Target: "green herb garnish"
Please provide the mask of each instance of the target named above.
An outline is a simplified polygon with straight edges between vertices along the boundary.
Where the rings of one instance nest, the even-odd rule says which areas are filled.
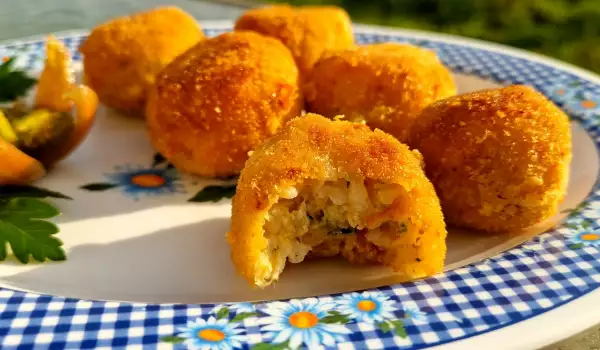
[[[25,264],[30,261],[30,257],[39,262],[43,262],[47,260],[61,261],[66,259],[65,253],[62,247],[63,243],[55,235],[60,231],[56,225],[46,220],[58,216],[61,212],[55,207],[41,198],[52,198],[71,199],[60,193],[32,186],[18,185],[2,185],[0,189],[0,261],[4,261],[7,257],[7,243],[9,244],[14,255],[19,261]]]
[[[29,261],[31,255],[35,261],[43,262],[47,259],[55,261],[61,261],[66,259],[61,241],[53,236],[60,231],[57,226],[50,222],[43,220],[55,217],[60,214],[56,208],[42,200],[35,198],[14,198],[4,201],[0,206],[0,261],[5,260],[7,256],[6,243],[10,244],[13,253],[18,260],[26,265]]]
[[[403,233],[407,231],[407,228],[406,223],[400,223],[398,226],[398,232],[396,233],[400,234]]]
[[[13,101],[20,97],[26,95],[27,91],[36,84],[37,80],[28,76],[24,71],[14,69],[15,58],[11,57],[0,65],[0,102],[6,102]]]
[[[329,232],[329,235],[336,236],[341,234],[342,235],[346,235],[355,233],[356,229],[352,227],[345,227],[347,228],[342,228],[333,230]]]

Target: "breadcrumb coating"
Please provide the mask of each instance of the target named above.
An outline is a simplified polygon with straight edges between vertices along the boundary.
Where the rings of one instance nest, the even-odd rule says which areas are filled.
[[[252,30],[281,40],[291,51],[295,58],[300,70],[303,75],[307,74],[324,52],[332,50],[341,50],[355,46],[350,17],[344,9],[334,6],[300,6],[294,7],[287,5],[276,5],[248,10],[236,21],[235,30]]]
[[[277,280],[286,259],[292,262],[302,261],[305,256],[327,256],[340,255],[355,263],[380,263],[391,267],[401,279],[409,280],[440,273],[443,268],[446,250],[445,239],[447,234],[441,208],[433,187],[424,174],[419,154],[380,130],[372,131],[363,124],[337,120],[333,121],[315,114],[309,114],[294,119],[254,151],[241,174],[233,201],[231,229],[227,236],[231,249],[231,258],[237,270],[252,286],[265,287]]]
[[[159,74],[156,84],[151,90],[147,107],[147,123],[152,144],[178,169],[194,174],[211,177],[236,175],[241,171],[250,151],[276,132],[286,121],[301,114],[303,101],[299,88],[299,73],[290,51],[278,40],[252,32],[237,31],[220,35],[201,42],[177,58]]]
[[[307,110],[330,118],[339,115],[345,115],[346,119],[354,121],[364,121],[372,128],[378,128],[394,136],[404,143],[411,124],[423,108],[433,102],[456,94],[456,88],[450,71],[440,62],[435,53],[429,50],[406,44],[394,43],[378,43],[342,51],[327,53],[317,62],[308,78],[304,88]]]
[[[107,106],[136,114],[142,115],[148,88],[154,83],[156,75],[177,56],[204,38],[203,30],[193,17],[184,11],[174,6],[163,6],[146,11],[113,19],[94,28],[79,48],[83,56],[83,67],[86,84],[96,91],[101,102]]]
[[[484,90],[452,97],[433,104],[425,109],[417,119],[412,131],[410,145],[422,153],[426,166],[426,173],[436,187],[448,224],[492,232],[518,230],[540,222],[554,215],[566,192],[571,158],[571,138],[569,120],[566,114],[532,87],[516,85],[502,88]]]

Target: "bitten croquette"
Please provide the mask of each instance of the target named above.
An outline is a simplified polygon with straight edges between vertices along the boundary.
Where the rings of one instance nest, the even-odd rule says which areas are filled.
[[[224,34],[205,40],[178,57],[161,72],[150,94],[147,109],[147,121],[151,143],[177,168],[188,173],[210,177],[236,176],[242,169],[250,151],[276,132],[286,121],[301,114],[303,101],[299,88],[299,73],[290,51],[278,40],[252,32],[238,31]]]
[[[236,21],[235,30],[250,30],[279,39],[290,49],[295,58],[301,74],[305,75],[310,71],[315,63],[325,51],[346,49],[355,46],[350,17],[343,8],[332,6],[301,6],[293,7],[289,5],[276,5],[248,10]]]
[[[97,93],[101,102],[106,106],[125,111],[134,115],[142,116],[148,89],[154,82],[157,74],[177,56],[204,38],[203,30],[193,17],[177,7],[165,6],[126,16],[116,18],[94,28],[79,48],[83,58],[84,81]]]
[[[569,119],[559,108],[531,87],[517,85],[501,88],[484,90],[455,96],[435,103],[425,109],[418,118],[411,133],[410,145],[422,152],[426,166],[426,173],[437,189],[447,222],[451,225],[491,232],[518,230],[545,220],[557,212],[557,207],[566,194],[571,156],[571,139]]]
[[[402,142],[406,140],[411,124],[424,107],[437,100],[457,94],[456,89],[451,73],[439,60],[435,53],[429,50],[406,44],[392,43],[379,43],[326,54],[317,62],[308,78],[304,88],[307,110],[331,118],[337,115],[344,115],[348,121],[364,121],[372,128],[378,128],[396,137]]]
[[[442,272],[446,253],[446,229],[439,201],[432,185],[424,174],[419,153],[411,150],[391,136],[379,130],[373,131],[363,124],[329,119],[312,113],[293,120],[253,152],[241,174],[233,201],[231,229],[227,236],[231,249],[231,258],[238,272],[249,281],[250,285],[263,288],[277,281],[287,261],[298,264],[308,256],[341,256],[354,263],[375,263],[391,267],[402,280],[409,280],[432,275]]]

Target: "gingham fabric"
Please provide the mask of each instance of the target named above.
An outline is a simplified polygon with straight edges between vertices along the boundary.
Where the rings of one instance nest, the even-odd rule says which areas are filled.
[[[597,186],[588,198],[584,209],[572,215],[565,224],[499,256],[425,280],[374,289],[397,306],[394,315],[404,320],[406,336],[384,331],[373,323],[351,321],[343,326],[350,331],[340,335],[332,347],[341,349],[424,348],[470,337],[514,324],[549,311],[595,290],[600,286],[600,246],[585,245],[573,249],[572,239],[582,227],[591,232],[598,232],[600,224],[600,192]],[[216,305],[152,305],[80,300],[0,289],[0,339],[3,349],[60,348],[153,348],[161,344],[172,344],[164,339],[180,335],[181,328],[198,319],[217,317]],[[455,71],[487,78],[503,83],[529,84],[544,92],[556,84],[571,84],[582,93],[597,97],[600,93],[600,86],[565,71],[525,59],[472,47],[467,44],[453,44],[387,32],[383,34],[364,33],[357,29],[358,42],[403,41],[427,47],[436,51],[444,62]],[[274,336],[264,326],[273,303],[256,303],[257,315],[240,321],[238,327],[242,348],[252,348],[255,344],[272,342]],[[22,63],[29,68],[40,68],[43,51],[43,42],[29,42],[0,47],[0,52],[5,56],[19,51],[25,57]],[[586,129],[596,142],[600,142],[598,116],[564,106]],[[416,305],[425,315],[421,322],[411,321],[402,305]],[[78,33],[61,38],[74,52],[84,36]],[[315,303],[335,302],[344,295],[331,295],[318,298]],[[192,341],[176,342],[172,346],[184,348],[193,345]],[[207,35],[217,35],[221,31],[208,28]],[[565,102],[555,98],[556,103],[563,106]]]

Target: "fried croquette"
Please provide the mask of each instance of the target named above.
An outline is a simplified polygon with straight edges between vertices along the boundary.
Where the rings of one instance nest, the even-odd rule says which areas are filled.
[[[116,18],[93,29],[88,37],[82,44],[79,50],[83,56],[84,79],[99,96],[100,101],[107,106],[142,116],[148,88],[154,83],[156,75],[177,56],[204,38],[204,35],[200,26],[193,17],[177,7],[165,6],[127,16]]]
[[[276,5],[248,10],[236,21],[235,30],[250,30],[279,39],[291,50],[302,74],[307,74],[325,51],[346,49],[355,46],[350,17],[343,8],[332,6],[302,6],[294,7],[287,5]]]
[[[565,196],[571,158],[571,137],[568,117],[556,106],[532,88],[518,85],[463,94],[439,101],[424,109],[414,125],[409,144],[423,154],[427,175],[435,186],[448,224],[492,232],[518,230],[540,222],[556,213],[558,205]]]
[[[346,119],[352,121],[364,121],[372,128],[377,128],[389,133],[404,142],[411,124],[423,108],[433,102],[456,94],[456,88],[451,73],[438,59],[435,53],[429,50],[406,44],[392,43],[379,43],[333,53],[326,54],[317,62],[308,78],[304,88],[307,110],[330,118],[339,115],[345,115]]]
[[[250,285],[263,288],[277,281],[287,262],[299,263],[309,256],[341,256],[353,263],[372,263],[390,266],[401,279],[409,280],[442,272],[446,250],[445,239],[447,234],[439,201],[432,185],[423,173],[420,155],[381,130],[371,131],[365,124],[329,119],[311,113],[292,120],[253,152],[241,174],[233,201],[231,224],[231,231],[227,234],[232,260],[239,273],[249,281]]]
[[[220,35],[203,41],[177,58],[160,73],[149,97],[147,108],[147,122],[152,143],[176,168],[197,175],[212,177],[237,175],[242,169],[250,151],[276,132],[286,121],[301,114],[303,101],[299,86],[299,72],[290,51],[278,40],[252,32],[237,31]]]

